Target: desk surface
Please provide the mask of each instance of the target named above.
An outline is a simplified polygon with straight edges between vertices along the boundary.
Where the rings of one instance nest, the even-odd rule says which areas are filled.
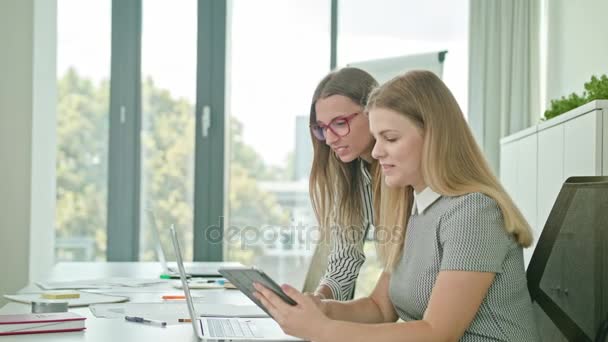
[[[190,323],[171,325],[165,328],[136,324],[119,319],[96,318],[90,311],[88,307],[81,308],[70,308],[70,311],[86,317],[86,330],[82,332],[59,333],[6,336],[0,337],[0,342],[19,341],[72,342],[70,341],[105,342],[132,341],[198,341]],[[162,271],[158,263],[134,262],[75,262],[73,263],[60,263],[55,266],[49,276],[48,281],[60,281],[81,280],[114,277],[149,278],[157,278]],[[207,290],[192,290],[193,296],[202,296],[201,303],[246,304],[253,304],[250,300],[237,290],[209,289]],[[112,291],[112,293],[129,297],[131,302],[162,302],[161,295],[168,293],[179,293],[181,290],[170,287],[169,283],[143,288],[141,292],[118,292]],[[30,305],[10,302],[0,309],[0,314],[30,313]],[[30,284],[19,292],[26,292],[41,291],[37,286]],[[209,266],[223,266],[227,263],[194,263]]]

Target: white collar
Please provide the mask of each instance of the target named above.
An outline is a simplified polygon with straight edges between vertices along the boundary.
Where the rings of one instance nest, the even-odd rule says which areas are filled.
[[[412,209],[412,215],[417,213],[422,215],[426,209],[438,199],[442,196],[441,195],[433,191],[430,187],[426,187],[424,190],[419,193],[414,192],[414,199]]]

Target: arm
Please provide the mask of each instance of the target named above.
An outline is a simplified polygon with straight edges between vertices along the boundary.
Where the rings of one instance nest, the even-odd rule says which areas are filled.
[[[472,322],[495,277],[495,273],[481,272],[441,271],[432,292],[428,307],[422,320],[399,323],[389,323],[369,325],[349,322],[328,320],[313,339],[319,341],[366,341],[373,340],[378,342],[401,341],[458,341]]]
[[[340,227],[335,227],[331,233],[331,244],[327,267],[325,274],[314,294],[319,294],[325,299],[347,300],[351,298],[360,269],[365,260],[365,256],[363,250],[365,228],[361,226],[361,231],[347,231]]]
[[[322,300],[328,300],[333,299],[333,294],[330,287],[326,285],[320,284],[315,291],[314,295],[318,297]]]
[[[463,334],[474,318],[494,279],[496,273],[482,272],[454,271],[441,271],[432,292],[428,307],[422,320],[417,321],[394,323],[366,324],[328,319],[309,298],[290,287],[283,287],[288,295],[299,303],[295,306],[291,306],[285,303],[270,291],[258,285],[256,295],[269,310],[273,317],[287,334],[317,341],[367,341],[372,340],[377,342],[402,341],[457,341]],[[354,302],[350,309],[375,309],[360,304],[355,307]],[[345,308],[349,305],[342,303],[339,307]]]
[[[388,295],[388,290],[390,278],[390,274],[383,272],[380,277],[373,291],[370,296],[346,302],[332,301],[323,301],[322,308],[329,319],[366,323],[395,322],[398,317]]]

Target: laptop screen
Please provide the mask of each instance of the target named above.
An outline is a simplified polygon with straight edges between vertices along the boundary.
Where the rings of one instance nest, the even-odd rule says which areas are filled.
[[[147,221],[148,219],[148,224],[154,245],[154,247],[158,260],[160,263],[164,274],[169,274],[170,272],[167,263],[165,254],[162,245],[160,237],[160,233],[156,219],[154,214],[152,210],[148,209],[144,209],[146,213]]]
[[[172,225],[170,229],[172,241],[177,260],[177,262],[180,278],[185,295],[188,308],[193,328],[196,336],[198,333],[197,326],[198,322],[190,290],[188,284],[185,270],[182,258],[181,250],[175,227]]]

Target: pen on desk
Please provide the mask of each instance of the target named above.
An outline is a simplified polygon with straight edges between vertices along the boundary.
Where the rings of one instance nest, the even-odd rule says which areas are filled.
[[[185,299],[185,296],[183,295],[163,295],[161,298],[164,300],[172,300],[181,299]]]
[[[171,279],[178,279],[181,277],[177,274],[161,274],[160,277],[160,279],[170,280]],[[192,276],[188,274],[187,276],[186,274],[186,278],[190,279],[191,277]]]
[[[145,319],[141,317],[131,316],[125,316],[125,320],[131,322],[146,324],[161,327],[166,327],[167,323],[163,321]]]

